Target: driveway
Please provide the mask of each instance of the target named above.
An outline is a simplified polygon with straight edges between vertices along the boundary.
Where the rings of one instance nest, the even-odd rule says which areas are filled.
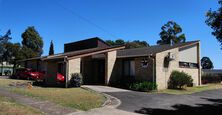
[[[222,89],[218,90],[214,90],[202,92],[186,95],[181,95],[159,94],[150,94],[142,92],[138,92],[121,89],[104,86],[87,86],[87,87],[97,91],[102,92],[115,97],[121,100],[121,104],[116,108],[125,111],[132,112],[146,114],[158,115],[167,114],[188,114],[192,115],[201,114],[215,114],[222,114]]]

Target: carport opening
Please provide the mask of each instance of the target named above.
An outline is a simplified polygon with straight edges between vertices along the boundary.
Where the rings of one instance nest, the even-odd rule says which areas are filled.
[[[103,54],[98,54],[96,55],[84,57],[81,60],[81,72],[83,76],[83,84],[100,85],[104,85],[105,83],[105,55]]]

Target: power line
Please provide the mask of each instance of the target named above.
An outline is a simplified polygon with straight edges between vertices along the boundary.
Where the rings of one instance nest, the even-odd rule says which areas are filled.
[[[70,9],[65,7],[62,5],[57,1],[55,1],[56,5],[71,13],[73,15],[74,15],[80,19],[84,21],[98,29],[104,32],[110,36],[116,39],[119,38],[117,36],[103,28],[103,27],[100,26],[88,19],[81,15]]]

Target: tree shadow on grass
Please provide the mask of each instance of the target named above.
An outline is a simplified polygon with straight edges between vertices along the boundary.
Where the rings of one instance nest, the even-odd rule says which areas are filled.
[[[222,99],[217,99],[201,98],[214,103],[210,104],[196,104],[196,106],[192,106],[180,104],[174,105],[171,107],[175,109],[173,110],[162,109],[156,108],[142,108],[139,110],[134,111],[137,113],[152,115],[170,115],[222,115]]]

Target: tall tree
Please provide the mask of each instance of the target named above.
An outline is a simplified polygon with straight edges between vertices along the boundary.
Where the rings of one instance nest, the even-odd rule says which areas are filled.
[[[137,48],[145,47],[149,47],[149,44],[145,41],[135,40],[131,42],[126,42],[126,49]]]
[[[10,34],[11,36],[11,32],[12,31],[8,30],[5,35],[1,36],[0,34],[0,62],[2,66],[1,67],[1,73],[3,70],[3,62],[7,60],[8,58],[8,56],[6,52],[7,51],[6,46],[6,44],[9,42],[7,41],[11,39]]]
[[[0,41],[8,40],[12,38],[10,37],[11,33],[11,30],[8,30],[5,35],[1,36],[0,34]]]
[[[40,56],[30,48],[26,47],[27,46],[22,46],[20,51],[21,55],[24,59],[35,57],[36,57]]]
[[[35,29],[34,26],[32,26],[27,28],[24,33],[22,33],[22,38],[24,39],[22,40],[22,45],[23,45],[23,47],[25,47],[25,48],[23,48],[25,51],[29,51],[30,53],[34,53],[34,54],[32,54],[33,56],[41,56],[42,53],[43,53],[43,49],[42,48],[43,48],[43,41],[40,35],[39,34]],[[31,48],[32,52],[29,51]],[[28,57],[28,58],[31,58],[31,57]],[[27,48],[29,48],[28,50]],[[31,55],[30,56],[31,56]]]
[[[13,64],[13,69],[14,71],[17,66],[17,61],[20,60],[25,59],[23,54],[21,52],[21,48],[22,48],[20,44],[21,43],[10,43],[10,42],[6,44],[6,48],[7,50],[5,54],[6,54],[8,58],[7,59],[6,61],[10,63],[11,64]]]
[[[3,59],[3,55],[6,50],[5,47],[5,45],[8,41],[9,40],[11,39],[10,34],[11,36],[11,32],[12,31],[8,30],[5,35],[1,36],[0,34],[0,55],[1,61]]]
[[[149,44],[145,41],[136,40],[132,41],[127,41],[127,42],[121,39],[118,39],[114,41],[110,40],[108,40],[105,42],[112,46],[119,45],[125,45],[126,49],[135,48],[145,47],[149,47]]]
[[[116,41],[115,39],[115,44],[118,45],[124,45],[125,43],[126,42],[122,39],[117,39]]]
[[[112,46],[120,45],[124,45],[125,43],[126,42],[122,39],[118,39],[114,41],[112,40],[106,40],[105,42]]]
[[[214,67],[212,62],[209,57],[204,57],[201,59],[201,63],[202,69],[213,69]]]
[[[214,11],[211,10],[211,9],[207,12],[206,17],[207,17],[206,21],[205,21],[207,25],[211,27],[213,29],[212,36],[213,34],[220,43],[221,45],[221,49],[222,47],[222,0],[219,0],[218,2],[220,6],[218,10]]]
[[[52,40],[50,43],[49,55],[54,55],[54,45]]]
[[[166,44],[173,44],[183,42],[187,41],[186,40],[185,34],[182,34],[182,28],[177,23],[172,21],[168,21],[166,25],[165,23],[161,28],[162,31],[159,33],[161,40],[159,40],[158,39],[157,44],[161,45]]]

